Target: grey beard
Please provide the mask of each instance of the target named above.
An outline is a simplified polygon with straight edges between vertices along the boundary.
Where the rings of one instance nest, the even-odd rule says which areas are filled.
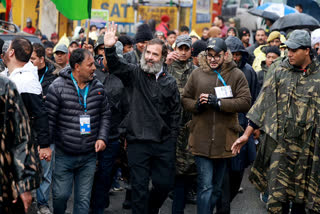
[[[146,61],[144,55],[143,55],[140,60],[140,65],[142,70],[147,73],[151,74],[155,74],[154,75],[161,71],[161,69],[163,65],[164,59],[161,59],[160,62],[154,63],[152,64],[154,65],[149,66]]]

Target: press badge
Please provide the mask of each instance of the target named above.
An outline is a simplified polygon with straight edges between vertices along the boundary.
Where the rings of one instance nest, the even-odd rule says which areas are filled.
[[[83,134],[91,134],[90,120],[90,116],[88,115],[80,115],[80,132],[81,136]]]
[[[232,98],[233,97],[232,90],[230,85],[226,86],[216,87],[215,88],[216,95],[218,99],[228,98]]]

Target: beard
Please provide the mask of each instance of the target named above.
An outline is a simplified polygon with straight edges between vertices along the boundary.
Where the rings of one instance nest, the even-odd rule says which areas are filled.
[[[143,54],[140,61],[140,64],[143,71],[150,74],[154,74],[154,75],[161,71],[161,69],[163,65],[164,60],[162,57],[161,60],[158,62],[153,62],[153,64],[151,65],[146,64],[153,61],[146,61],[144,54]]]

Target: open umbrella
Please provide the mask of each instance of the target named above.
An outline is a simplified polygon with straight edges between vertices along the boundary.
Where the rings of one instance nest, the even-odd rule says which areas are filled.
[[[275,21],[281,17],[275,13],[267,11],[261,10],[259,10],[255,8],[254,9],[250,9],[248,12],[253,15],[261,17],[267,19],[271,19],[269,20]]]
[[[287,5],[279,3],[275,3],[270,2],[263,4],[254,9],[258,10],[265,11],[277,14],[278,16],[282,17],[289,14],[293,13],[297,13],[299,12],[294,9],[296,8],[293,8]]]
[[[270,29],[271,31],[276,30],[281,31],[279,30],[298,29],[302,29],[306,28],[312,30],[319,28],[319,22],[314,18],[304,13],[293,13],[295,14],[290,14],[280,18],[272,25]]]

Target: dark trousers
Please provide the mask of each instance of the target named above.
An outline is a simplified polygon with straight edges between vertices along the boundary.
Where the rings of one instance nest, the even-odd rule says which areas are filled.
[[[196,181],[195,182],[195,177],[197,176],[183,175],[177,175],[175,179],[174,192],[173,197],[172,210],[172,214],[184,214],[184,210],[186,202],[186,198],[188,190],[190,190]]]
[[[244,173],[244,169],[240,171],[233,171],[229,168],[226,174],[225,173],[224,181],[222,187],[222,194],[216,205],[216,214],[229,214],[230,212],[230,205],[232,201],[238,193],[238,191],[240,187]]]
[[[146,142],[128,142],[128,158],[130,171],[132,192],[132,214],[151,214],[158,213],[158,211],[167,197],[168,193],[172,190],[174,182],[175,170],[175,147],[176,145],[175,140],[168,140],[162,143]],[[152,180],[152,188],[149,193],[149,180],[150,176]]]
[[[112,170],[116,159],[118,157],[120,146],[119,139],[109,143],[104,151],[98,153],[98,168],[95,174],[95,178],[93,188],[91,201],[92,211],[93,214],[104,214],[104,209],[109,200],[109,191],[111,187],[111,184],[113,176]]]

